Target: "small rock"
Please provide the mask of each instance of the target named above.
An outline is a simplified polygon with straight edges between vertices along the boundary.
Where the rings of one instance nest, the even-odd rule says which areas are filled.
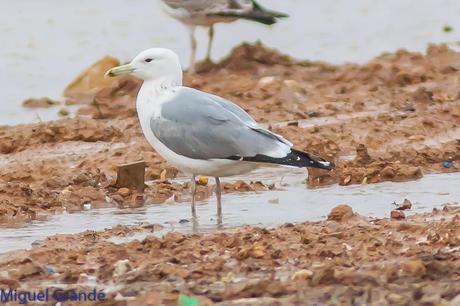
[[[392,211],[391,212],[391,219],[398,220],[402,220],[406,218],[404,212],[403,212],[399,210],[394,210]]]
[[[283,81],[284,85],[285,85],[291,89],[296,90],[302,90],[302,86],[295,80],[285,80]]]
[[[126,260],[120,260],[115,263],[114,268],[115,268],[114,272],[114,276],[120,276],[126,273],[132,269],[130,262],[128,259],[124,259]]]
[[[389,180],[393,179],[396,175],[396,171],[390,166],[387,166],[381,171],[380,176],[383,178],[387,180]]]
[[[168,179],[166,178],[167,170],[165,169],[163,169],[160,174],[159,179],[160,182],[164,182]]]
[[[35,99],[31,98],[24,101],[23,102],[23,106],[29,108],[47,108],[51,106],[59,104],[59,102],[58,102],[46,97],[42,97],[44,98]]]
[[[90,210],[92,207],[91,203],[86,203],[83,205],[83,209],[86,210]]]
[[[372,160],[365,145],[363,144],[359,144],[356,149],[357,156],[356,159],[355,159],[358,164],[362,165],[369,164]]]
[[[15,289],[20,287],[20,283],[16,280],[9,278],[0,278],[0,287],[2,287],[4,286],[10,289]]]
[[[303,281],[308,279],[312,277],[313,276],[313,272],[309,270],[303,269],[298,271],[292,276],[292,280],[299,280]]]
[[[113,195],[112,196],[112,200],[118,203],[122,203],[124,202],[124,198],[120,195],[119,194],[115,194]]]
[[[129,207],[134,208],[138,208],[143,206],[145,202],[144,195],[142,194],[133,194],[130,201],[129,206]]]
[[[67,197],[71,195],[72,193],[72,191],[68,189],[65,189],[61,191],[61,193],[62,195]]]
[[[267,76],[262,78],[261,78],[258,83],[258,86],[261,87],[265,87],[273,83],[276,79],[274,76]]]
[[[86,182],[90,180],[90,178],[87,174],[83,173],[81,173],[79,174],[73,178],[73,183],[78,185],[79,184],[85,183]]]
[[[250,253],[251,256],[255,258],[260,258],[264,257],[266,253],[265,251],[265,247],[264,247],[261,245],[255,245],[252,249]]]
[[[131,190],[129,188],[123,187],[121,188],[119,188],[117,192],[119,194],[124,197],[129,196],[131,194]]]
[[[332,209],[328,216],[328,220],[330,220],[340,222],[346,221],[353,217],[354,215],[353,211],[351,207],[347,205],[340,205]]]
[[[39,274],[43,272],[43,269],[37,264],[31,261],[27,262],[20,267],[18,274],[18,279],[23,279],[27,277]]]
[[[386,298],[389,303],[390,301],[390,304],[401,304],[404,300],[404,296],[403,296],[399,294],[393,293],[389,293]]]
[[[426,137],[423,135],[413,135],[408,138],[408,139],[412,141],[424,141]]]
[[[58,112],[59,115],[65,117],[63,116],[68,116],[70,113],[67,109],[63,108],[61,108]]]
[[[402,270],[408,273],[409,274],[416,276],[423,276],[426,272],[426,268],[422,261],[418,259],[414,260],[408,261],[407,262],[403,262],[401,266]]]
[[[173,204],[177,201],[175,201],[175,197],[173,194],[171,197],[165,200],[164,204]]]

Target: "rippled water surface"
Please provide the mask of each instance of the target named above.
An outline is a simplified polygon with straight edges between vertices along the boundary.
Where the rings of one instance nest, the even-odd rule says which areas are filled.
[[[418,181],[403,183],[385,183],[344,187],[338,186],[316,189],[307,189],[304,184],[305,174],[302,170],[280,169],[276,170],[259,170],[244,178],[262,180],[268,183],[272,182],[285,190],[278,191],[225,194],[223,198],[223,222],[219,226],[216,216],[216,205],[214,197],[198,205],[198,224],[182,221],[190,219],[190,203],[151,205],[137,209],[96,209],[78,213],[57,215],[44,222],[35,222],[28,226],[16,229],[1,229],[0,234],[0,253],[14,249],[29,248],[33,242],[54,234],[66,234],[77,233],[87,230],[100,230],[121,224],[132,225],[144,222],[161,224],[166,228],[155,234],[162,235],[174,229],[183,233],[200,232],[207,232],[219,229],[230,229],[246,225],[271,227],[285,223],[324,219],[332,208],[340,204],[347,204],[353,207],[354,211],[366,216],[377,217],[388,217],[394,206],[393,202],[402,202],[406,197],[412,201],[413,209],[408,213],[427,212],[446,203],[456,204],[460,197],[460,173],[451,174],[429,175]],[[133,238],[143,239],[142,234]],[[113,242],[123,242],[116,238]],[[240,179],[236,177],[231,180]]]

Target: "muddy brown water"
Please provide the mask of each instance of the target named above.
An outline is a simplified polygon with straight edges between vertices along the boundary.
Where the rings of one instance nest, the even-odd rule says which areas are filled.
[[[256,192],[224,194],[224,204],[223,224],[219,225],[215,215],[216,207],[214,198],[198,203],[198,225],[190,221],[190,203],[150,205],[137,209],[90,209],[81,213],[63,214],[51,217],[46,221],[36,221],[25,227],[19,228],[5,228],[0,231],[0,253],[16,249],[29,248],[35,243],[39,244],[42,239],[55,234],[73,234],[88,230],[101,230],[118,225],[133,225],[145,222],[164,225],[164,229],[155,233],[160,236],[172,231],[178,231],[183,233],[208,232],[222,229],[226,230],[248,225],[272,227],[289,222],[299,222],[324,219],[332,208],[340,204],[348,204],[359,214],[371,217],[389,217],[391,210],[395,208],[394,202],[400,203],[406,198],[413,202],[412,210],[407,214],[426,212],[447,203],[456,204],[460,197],[460,173],[427,175],[421,180],[402,183],[387,182],[378,184],[344,187],[338,186],[316,189],[307,189],[304,184],[305,172],[297,169],[279,168],[280,169],[259,170],[244,178],[248,180],[262,180],[267,183],[275,183],[277,187],[284,190],[256,193]],[[125,239],[115,238],[113,242],[124,242],[130,239],[140,239],[153,233],[140,233]],[[234,176],[230,181],[242,179]]]

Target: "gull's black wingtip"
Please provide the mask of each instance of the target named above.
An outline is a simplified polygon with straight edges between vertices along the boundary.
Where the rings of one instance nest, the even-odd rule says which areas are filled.
[[[254,11],[259,12],[261,12],[272,17],[277,18],[286,18],[290,17],[288,14],[276,11],[269,10],[265,8],[258,3],[254,0],[251,0],[254,10]],[[276,23],[276,20],[275,21]]]
[[[276,164],[280,165],[297,167],[302,168],[316,168],[326,170],[331,170],[335,169],[335,164],[314,155],[298,150],[292,148],[290,152],[286,156],[281,158],[258,154],[254,156],[250,157],[231,156],[227,159],[236,160],[240,160],[254,162]]]
[[[287,18],[290,16],[284,13],[275,11],[269,10],[258,4],[255,0],[251,0],[253,8],[251,11],[242,12],[236,11],[231,10],[226,12],[213,13],[209,15],[213,16],[212,15],[228,17],[235,17],[244,19],[258,22],[267,25],[272,25],[277,23],[278,19],[283,18]]]

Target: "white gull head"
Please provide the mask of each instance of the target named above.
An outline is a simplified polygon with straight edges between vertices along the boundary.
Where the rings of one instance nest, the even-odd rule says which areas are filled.
[[[138,78],[150,83],[151,82],[167,86],[181,86],[183,74],[179,58],[176,53],[171,50],[163,48],[152,48],[141,52],[128,64],[116,67],[109,70],[106,74],[108,76],[115,76],[123,74],[131,74]]]

